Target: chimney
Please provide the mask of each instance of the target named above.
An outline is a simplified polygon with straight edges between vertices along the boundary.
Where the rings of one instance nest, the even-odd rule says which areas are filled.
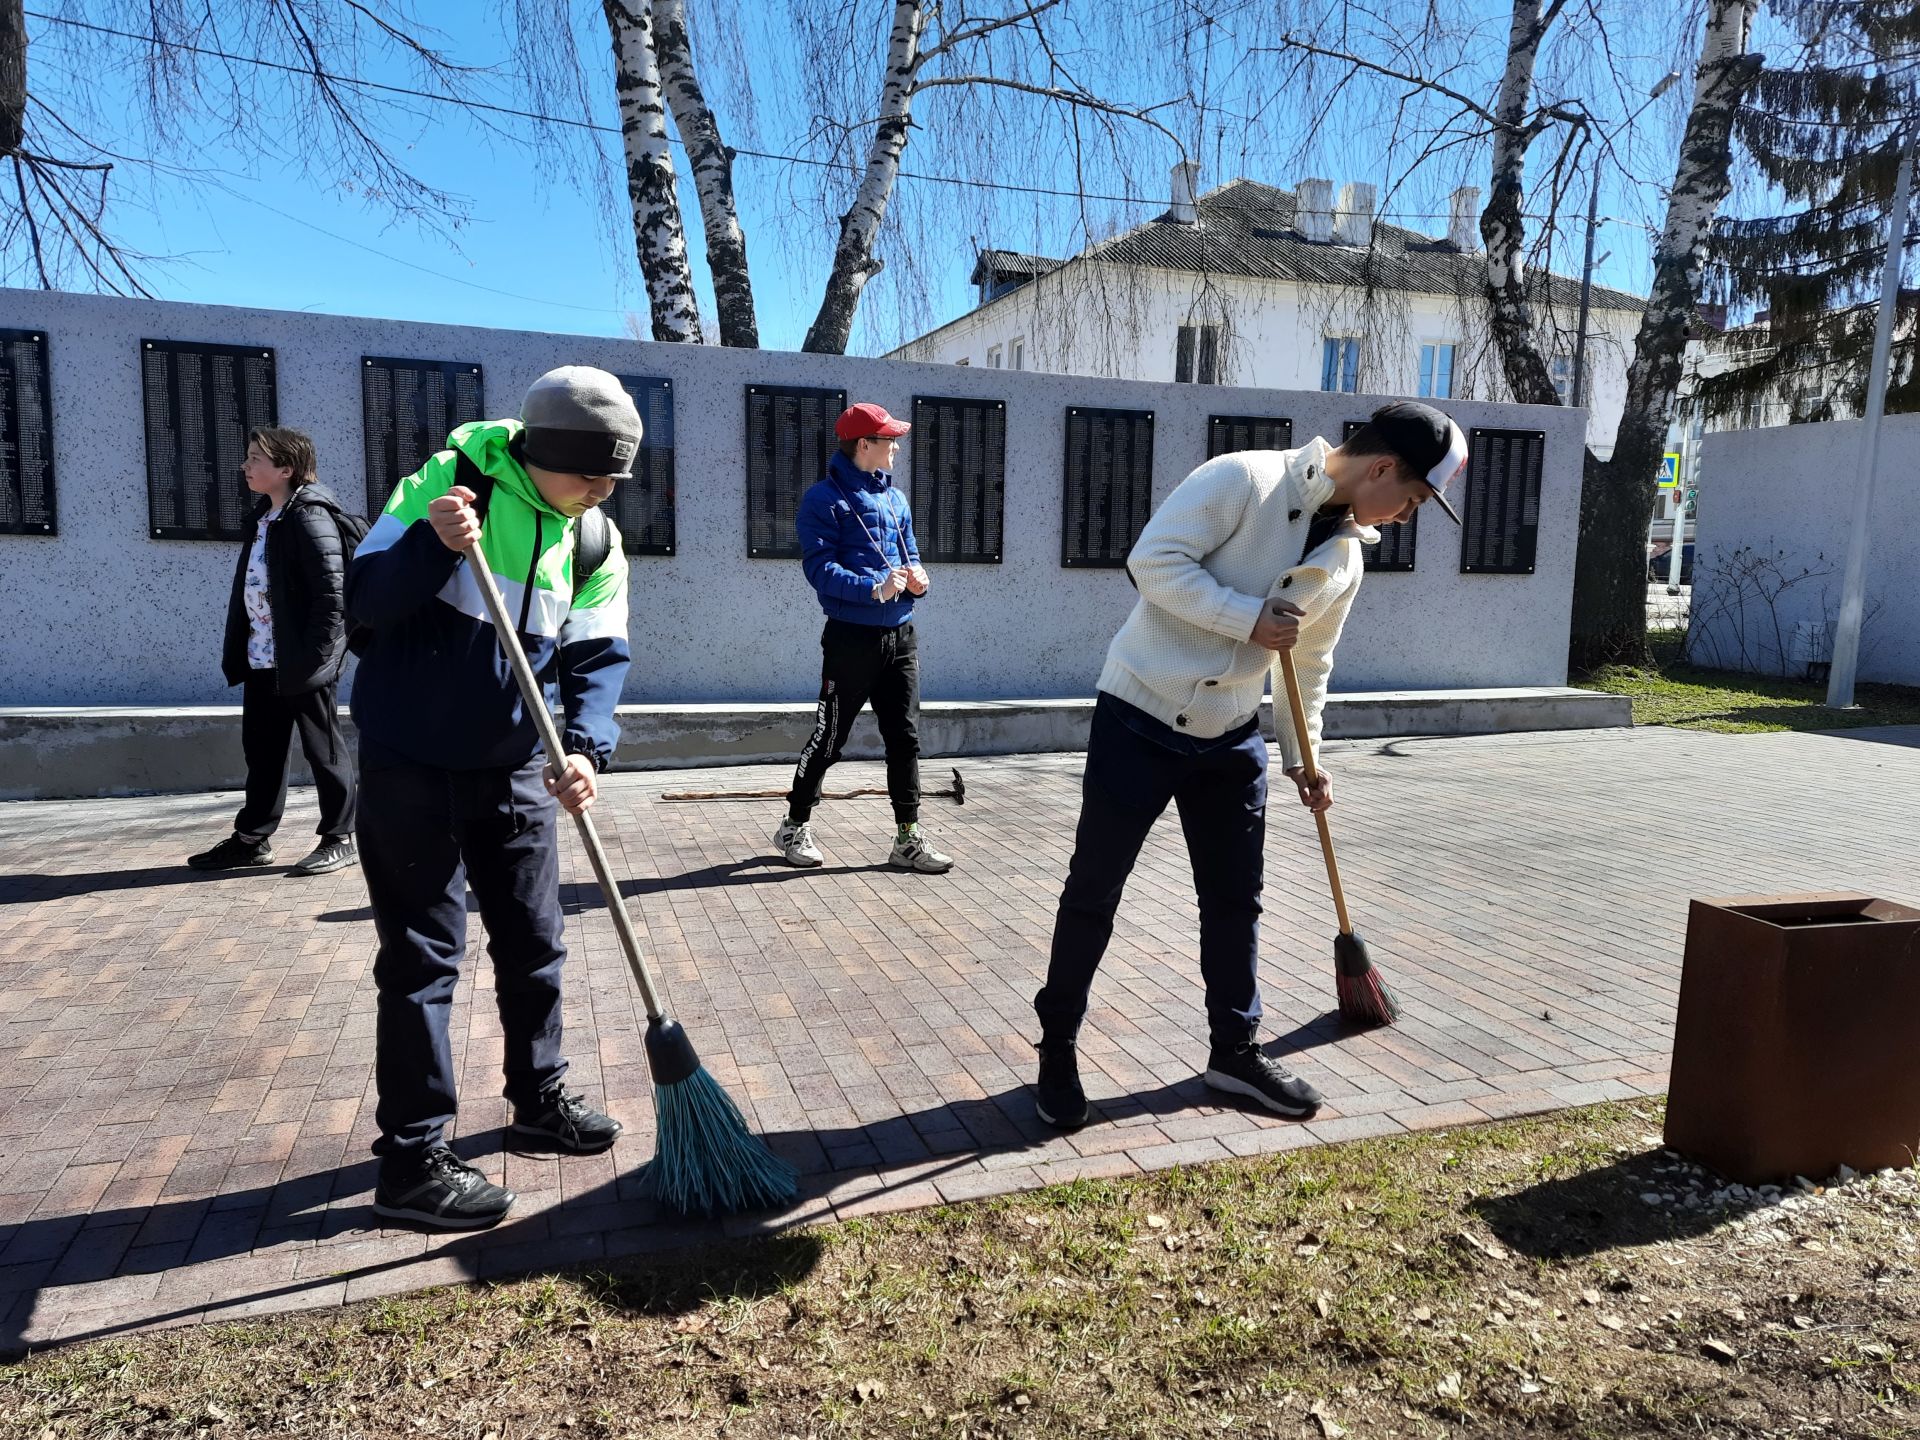
[[[1480,189],[1474,186],[1462,186],[1451,192],[1448,240],[1458,250],[1465,252],[1476,252],[1480,247],[1478,220]]]
[[[1333,239],[1332,182],[1323,178],[1310,178],[1299,181],[1296,190],[1296,212],[1295,227],[1308,242],[1328,243]]]
[[[1164,219],[1177,224],[1194,225],[1198,219],[1195,203],[1195,189],[1201,167],[1196,161],[1184,161],[1173,166],[1170,173],[1171,193],[1171,207]]]
[[[1357,247],[1371,246],[1373,235],[1373,208],[1375,200],[1375,186],[1369,183],[1350,182],[1342,186],[1334,219],[1335,240],[1340,244]]]

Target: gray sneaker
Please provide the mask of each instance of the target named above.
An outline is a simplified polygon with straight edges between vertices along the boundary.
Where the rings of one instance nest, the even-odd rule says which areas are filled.
[[[823,857],[815,843],[809,821],[794,822],[790,819],[784,819],[773,835],[773,842],[789,865],[804,868],[818,867],[823,863]]]
[[[954,863],[951,857],[937,850],[923,832],[916,829],[903,839],[897,837],[890,852],[888,863],[892,868],[931,874],[945,873]]]
[[[325,837],[316,848],[288,871],[292,876],[314,876],[331,872],[360,863],[352,836]]]

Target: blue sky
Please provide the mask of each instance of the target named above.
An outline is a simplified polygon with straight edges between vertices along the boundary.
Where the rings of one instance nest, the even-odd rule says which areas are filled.
[[[116,211],[120,233],[138,249],[173,259],[144,273],[161,298],[595,334],[623,334],[628,313],[646,313],[627,224],[592,186],[553,173],[553,167],[452,105],[410,101],[381,113],[382,135],[410,170],[468,202],[472,218],[449,234],[394,219],[337,177],[303,174],[295,147],[267,147],[210,122],[190,121],[185,139],[199,173],[155,175],[129,189]],[[1273,61],[1221,27],[1166,38],[1166,65],[1134,65],[1142,39],[1081,0],[1068,61],[1100,93],[1144,106],[1186,94],[1164,113],[1201,154],[1205,188],[1240,173],[1286,186],[1305,173],[1361,180],[1387,174],[1412,142],[1353,116],[1329,115],[1328,134],[1306,137],[1299,115],[1316,103],[1285,93]],[[939,322],[969,305],[965,281],[977,242],[1064,252],[1085,230],[1140,222],[1161,210],[1173,142],[1138,126],[1126,131],[1092,179],[1098,194],[1139,194],[1150,204],[1097,204],[1084,222],[1073,200],[901,181],[899,212],[908,229],[889,241],[890,272],[874,285],[853,349],[872,353],[898,338],[910,312]],[[755,275],[764,344],[797,349],[816,307],[832,244],[831,207],[809,188],[819,171],[742,156],[735,170]],[[810,153],[805,74],[768,23],[751,22],[700,57],[731,143],[786,154]],[[994,111],[998,137],[947,133],[981,123],[949,90],[927,96],[906,163],[910,170],[1048,187],[1071,185],[1054,140],[1020,133],[1019,110]],[[581,0],[575,14],[586,85],[580,103],[486,79],[473,87],[489,101],[616,123],[610,60],[596,5]],[[139,47],[96,37],[96,56],[120,56],[120,72],[69,65],[70,27],[29,18],[31,86],[56,104],[74,99],[74,87],[131,86]],[[418,0],[411,8],[454,61],[503,65],[514,42],[492,6],[475,0]],[[1455,151],[1388,202],[1408,216],[1444,211],[1444,191],[1461,178],[1484,185],[1484,160]],[[1598,248],[1614,252],[1600,279],[1643,289],[1648,267],[1643,233],[1614,225]],[[1658,218],[1658,194],[1611,174],[1602,208],[1632,218]],[[1647,119],[1637,163],[1650,176],[1672,164],[1652,126],[1674,123],[1689,83]],[[873,53],[844,77],[855,110],[877,86],[883,33],[866,34]],[[396,56],[368,53],[357,71],[363,78],[408,86],[415,76]],[[1479,0],[1466,5],[1483,38],[1504,34],[1502,5]],[[257,112],[241,119],[281,135],[270,75]],[[103,20],[109,7],[29,2],[28,9]],[[1654,45],[1628,63],[1655,77],[1670,63]],[[682,194],[700,275],[698,222],[683,171]],[[1577,246],[1554,256],[1557,270],[1578,265]],[[1414,228],[1443,232],[1444,220],[1407,219]],[[133,129],[111,138],[132,150],[141,140]],[[748,57],[750,77],[730,67],[731,53]],[[229,32],[218,43],[246,54]]]

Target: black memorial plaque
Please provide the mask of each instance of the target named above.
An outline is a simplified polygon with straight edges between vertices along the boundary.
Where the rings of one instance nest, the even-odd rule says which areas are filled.
[[[1292,447],[1292,423],[1289,418],[1261,416],[1213,415],[1209,417],[1207,455],[1210,460],[1223,454],[1252,450],[1284,450]]]
[[[1460,573],[1532,574],[1535,567],[1545,435],[1542,431],[1474,428],[1470,433]]]
[[[1412,518],[1404,523],[1378,526],[1382,538],[1377,545],[1362,545],[1363,567],[1368,572],[1414,572],[1420,511],[1416,510]],[[1350,438],[1368,422],[1351,420],[1344,422],[1342,444]]]
[[[44,331],[0,329],[0,533],[50,535],[56,532],[50,384],[47,339]]]
[[[912,465],[912,501],[915,535],[923,560],[947,563],[1001,563],[1005,475],[1005,407],[1002,401],[918,396],[913,398]]]
[[[635,404],[643,425],[642,448],[633,465],[633,476],[616,484],[609,506],[622,538],[625,554],[670,556],[675,553],[675,453],[673,393],[671,379],[618,375],[618,379]]]
[[[446,444],[449,434],[458,426],[485,418],[483,367],[469,363],[363,356],[363,428],[368,515],[380,515],[398,482],[413,474]]]
[[[1072,407],[1067,410],[1061,565],[1076,568],[1122,568],[1152,509],[1153,411]]]
[[[828,460],[838,443],[833,432],[834,423],[847,406],[846,391],[839,389],[750,385],[746,389],[747,538],[750,558],[798,558],[801,552],[796,527],[797,509],[806,489],[825,476]]]
[[[156,340],[141,340],[150,531],[154,538],[231,540],[244,537],[256,497],[246,488],[241,470],[251,429],[277,425],[275,354],[270,348]]]

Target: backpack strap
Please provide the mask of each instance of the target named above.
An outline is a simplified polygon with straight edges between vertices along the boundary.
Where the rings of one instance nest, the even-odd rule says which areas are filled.
[[[583,513],[575,522],[573,541],[574,585],[576,592],[600,569],[610,554],[612,545],[612,527],[603,510],[597,506]]]
[[[602,509],[596,507],[586,512],[574,522],[572,541],[573,553],[573,584],[576,593],[603,565],[611,552],[612,528]],[[455,448],[456,476],[459,483],[474,491],[476,497],[473,507],[483,524],[495,484],[495,478],[483,470],[463,451]]]

